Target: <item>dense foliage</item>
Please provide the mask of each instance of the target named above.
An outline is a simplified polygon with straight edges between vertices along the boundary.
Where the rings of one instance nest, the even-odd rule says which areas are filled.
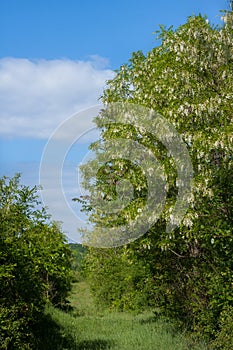
[[[44,209],[40,209],[40,203],[38,199],[36,187],[30,188],[20,184],[18,175],[10,179],[4,177],[0,179],[0,302],[0,349],[33,349],[33,333],[43,314],[45,303],[50,302],[56,306],[62,307],[66,302],[66,298],[70,289],[72,280],[71,263],[71,252],[64,236],[57,225],[51,222]]]
[[[83,267],[85,256],[87,251],[86,247],[78,243],[69,243],[69,246],[72,252],[72,270],[75,272],[77,280],[78,279],[80,279],[83,271]]]
[[[141,52],[133,53],[129,63],[121,67],[104,92],[103,99],[104,103],[125,102],[141,105],[157,111],[172,124],[181,135],[188,148],[194,171],[193,188],[189,201],[189,207],[179,227],[171,233],[166,232],[166,223],[169,219],[169,208],[174,206],[177,189],[176,179],[177,175],[164,149],[147,130],[138,130],[132,125],[123,126],[107,123],[108,115],[104,112],[95,120],[102,133],[102,142],[119,138],[125,139],[131,138],[152,150],[162,163],[167,164],[169,190],[164,212],[154,226],[140,239],[122,247],[107,249],[89,248],[89,253],[86,260],[90,283],[97,299],[110,307],[138,309],[144,306],[154,306],[158,312],[180,319],[193,331],[209,339],[215,339],[215,345],[219,348],[232,348],[230,330],[233,321],[227,315],[227,310],[232,310],[233,302],[233,239],[232,234],[233,212],[233,72],[233,21],[232,12],[226,12],[224,17],[225,25],[219,29],[210,25],[206,18],[199,16],[190,17],[187,22],[176,30],[161,28],[159,36],[162,44],[150,51],[146,56]],[[107,172],[99,172],[97,182],[88,183],[88,172],[94,160],[83,166],[84,184],[91,195],[83,200],[83,208],[89,214],[94,226],[99,223],[106,227],[112,227],[112,217],[104,216],[95,206],[99,199],[98,186],[102,186],[103,195],[111,200],[116,198],[116,183],[122,177],[127,175],[130,169],[130,163],[121,164],[118,159],[108,167]],[[140,188],[145,190],[135,191],[137,199],[141,196],[140,205],[144,203],[146,184],[140,184]],[[125,220],[124,211],[113,223],[120,225]],[[102,144],[97,142],[92,147],[98,156]],[[142,176],[137,174],[134,179],[142,180]],[[132,173],[138,171],[131,167]]]

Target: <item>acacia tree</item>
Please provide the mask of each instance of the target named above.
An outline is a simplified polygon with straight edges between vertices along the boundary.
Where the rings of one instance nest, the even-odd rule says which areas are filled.
[[[158,37],[162,44],[150,51],[146,56],[140,51],[133,54],[128,63],[120,67],[114,79],[110,80],[102,98],[105,103],[126,102],[151,108],[162,115],[180,134],[188,149],[194,170],[192,192],[189,198],[189,207],[179,227],[171,233],[166,232],[166,223],[170,218],[169,208],[174,206],[177,190],[176,180],[177,174],[168,155],[148,131],[136,130],[133,125],[129,126],[108,123],[109,114],[103,111],[96,121],[97,126],[102,130],[102,142],[96,143],[92,146],[98,157],[103,143],[118,137],[124,139],[131,138],[151,149],[163,164],[167,165],[168,196],[163,214],[154,226],[140,239],[123,247],[107,250],[90,248],[88,259],[90,280],[95,291],[101,286],[101,296],[111,304],[120,305],[133,296],[133,292],[128,295],[127,283],[119,282],[118,293],[106,292],[108,284],[117,284],[118,275],[112,257],[117,254],[121,263],[118,271],[122,271],[122,264],[133,266],[138,260],[142,261],[147,268],[144,277],[139,271],[135,279],[135,271],[128,269],[123,281],[132,279],[132,291],[139,291],[139,285],[143,294],[147,293],[147,302],[153,298],[154,304],[160,307],[160,312],[179,317],[189,323],[190,327],[201,334],[213,335],[218,329],[222,311],[226,309],[232,310],[233,297],[232,288],[232,271],[233,169],[232,149],[233,133],[233,27],[232,12],[225,12],[223,27],[214,27],[202,16],[189,17],[187,23],[175,30],[161,27]],[[84,237],[93,234],[98,223],[107,228],[113,224],[124,224],[126,210],[115,218],[103,214],[96,205],[100,199],[98,190],[101,185],[101,195],[115,200],[117,181],[131,170],[136,172],[131,165],[115,159],[114,163],[107,164],[104,172],[99,170],[96,183],[89,181],[88,173],[93,165],[93,160],[83,166],[84,184],[91,195],[83,202],[83,209],[87,211],[94,226],[92,233],[84,232]],[[141,197],[140,206],[145,203],[147,184],[143,183],[138,191],[134,191],[134,197]],[[143,177],[137,172],[137,177],[131,176],[130,181],[143,181]],[[129,210],[134,211],[135,206],[130,206]]]
[[[71,285],[72,278],[71,265],[71,252],[64,236],[56,224],[51,222],[49,217],[44,209],[39,209],[40,205],[37,194],[37,187],[30,188],[19,183],[20,176],[17,175],[11,179],[4,177],[0,180],[0,282],[0,340],[2,349],[22,349],[31,348],[33,344],[33,329],[43,314],[45,304],[50,301],[55,305],[60,306],[64,304]]]

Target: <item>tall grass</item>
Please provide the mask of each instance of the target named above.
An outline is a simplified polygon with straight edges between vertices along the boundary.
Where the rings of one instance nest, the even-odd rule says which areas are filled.
[[[95,307],[90,293],[88,287],[84,281],[75,285],[70,300],[73,307],[73,312],[67,313],[49,306],[47,312],[47,320],[42,327],[44,327],[43,348],[38,342],[38,349],[72,349],[92,350],[105,349],[128,350],[186,350],[193,349],[202,350],[206,349],[203,344],[191,344],[184,334],[177,332],[173,324],[163,319],[156,319],[153,313],[149,311],[140,314],[109,312],[99,310]],[[45,326],[48,319],[50,323],[49,327]]]

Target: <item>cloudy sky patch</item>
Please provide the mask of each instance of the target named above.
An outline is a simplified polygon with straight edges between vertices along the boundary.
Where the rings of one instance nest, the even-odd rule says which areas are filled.
[[[106,68],[107,60],[94,55],[90,61],[54,60],[34,60],[14,58],[6,58],[0,59],[0,132],[2,137],[16,137],[39,138],[45,139],[49,137],[52,132],[64,119],[81,110],[89,107],[97,103],[107,80],[113,77],[113,72]]]

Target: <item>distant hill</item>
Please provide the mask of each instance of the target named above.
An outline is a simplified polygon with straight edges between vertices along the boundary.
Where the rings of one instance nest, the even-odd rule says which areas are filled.
[[[69,243],[69,245],[73,253],[74,260],[73,263],[73,269],[77,271],[81,269],[81,266],[85,255],[87,251],[87,248],[82,245],[83,244],[77,243]]]

